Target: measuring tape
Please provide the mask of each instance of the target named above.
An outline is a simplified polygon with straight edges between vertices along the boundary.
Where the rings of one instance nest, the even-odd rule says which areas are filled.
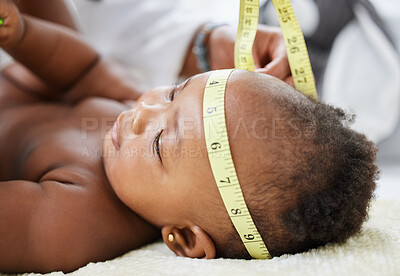
[[[299,91],[308,96],[317,99],[317,92],[314,78],[304,37],[291,4],[290,0],[271,0],[278,16],[285,44],[290,67],[295,87]],[[238,29],[235,46],[235,67],[251,71],[254,71],[254,61],[252,55],[252,48],[257,29],[259,10],[259,0],[241,0],[240,5],[240,12]]]
[[[230,149],[226,126],[225,113],[225,93],[227,81],[233,70],[211,71],[204,91],[203,108],[203,119],[206,145],[209,159],[214,178],[226,209],[234,226],[247,250],[253,258],[261,259],[272,258],[263,240],[256,227],[245,202],[242,190],[237,176]],[[296,89],[306,95],[317,98],[317,94],[311,66],[303,34],[300,28],[291,4],[289,0],[272,0],[280,22],[285,43],[290,67]],[[259,11],[259,0],[241,0],[239,22],[235,47],[234,60],[236,68],[254,71],[254,62],[252,54],[252,49],[257,30]]]
[[[257,30],[259,15],[259,0],[241,0],[240,5],[240,10],[239,21],[234,51],[234,60],[235,68],[243,69],[245,70],[254,71],[254,62],[252,54],[252,49]]]
[[[203,119],[206,145],[209,159],[214,178],[227,211],[234,226],[246,248],[249,253],[253,258],[262,259],[271,258],[268,250],[252,219],[246,204],[244,198],[234,165],[230,150],[226,126],[225,115],[225,92],[227,80],[234,69],[224,70],[213,71],[209,77],[205,88],[203,102]]]
[[[278,16],[286,48],[290,67],[296,89],[308,96],[310,96],[316,99],[317,97],[317,91],[309,57],[304,37],[291,4],[289,0],[271,0]]]

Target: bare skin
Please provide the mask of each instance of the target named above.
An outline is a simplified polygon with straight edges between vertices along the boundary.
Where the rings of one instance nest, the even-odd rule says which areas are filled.
[[[192,222],[188,226],[190,234],[195,240],[195,246],[179,241],[179,237],[185,236],[186,227],[183,223],[183,230],[176,226],[173,219],[165,220],[151,217],[138,202],[133,204],[134,196],[126,200],[126,195],[132,195],[133,189],[126,193],[124,204],[114,191],[119,186],[110,184],[110,176],[115,177],[118,171],[106,174],[102,151],[103,143],[106,151],[111,142],[110,131],[114,122],[120,114],[131,109],[127,102],[138,100],[140,94],[130,79],[105,61],[89,46],[73,33],[56,25],[52,25],[28,16],[21,16],[10,0],[0,0],[0,16],[5,18],[5,25],[0,28],[0,45],[19,62],[5,69],[0,76],[0,190],[0,272],[47,272],[57,270],[72,271],[88,263],[110,259],[155,240],[160,236],[159,228],[163,227],[164,241],[169,232],[175,232],[177,243],[169,246],[176,253],[181,256],[214,258],[215,249],[209,234]],[[206,75],[197,78],[196,111]],[[126,180],[145,183],[143,172],[137,181],[129,174],[121,185],[126,185]],[[129,208],[135,208],[156,226],[148,223]],[[159,90],[164,100],[170,89],[163,88]],[[154,91],[140,101],[154,96]],[[136,166],[134,170],[140,171],[140,166]],[[210,170],[205,177],[211,177]]]
[[[111,97],[117,100],[137,99],[138,93],[129,81],[112,69],[103,61],[92,63],[98,59],[97,53],[71,33],[56,26],[49,26],[32,18],[25,18],[25,31],[21,28],[17,10],[7,1],[2,1],[2,16],[6,18],[2,31],[7,31],[6,26],[15,27],[8,40],[3,32],[2,46],[33,71],[36,76],[18,64],[14,64],[2,72],[0,79],[0,145],[0,200],[1,204],[0,241],[0,270],[7,272],[47,272],[56,270],[71,271],[90,262],[109,259],[157,239],[160,232],[129,209],[116,197],[104,172],[101,152],[84,155],[85,150],[101,149],[104,134],[118,115],[129,107],[121,102],[100,98],[109,86],[116,90]],[[84,137],[83,122],[87,119],[112,122]],[[64,51],[63,46],[70,47],[76,51],[65,53],[72,62],[68,68],[68,59],[63,62],[48,56],[48,51]],[[51,68],[58,62],[64,66],[64,72],[53,74]],[[43,34],[47,45],[38,45],[37,50],[32,39],[39,39]],[[96,77],[102,80],[93,86]],[[90,66],[90,72],[80,77]],[[92,97],[87,97],[88,91],[93,92]],[[59,43],[61,38],[61,47],[51,45]],[[45,66],[39,59],[50,64]],[[36,77],[41,76],[46,83]],[[36,56],[31,55],[36,49]]]
[[[2,221],[1,248],[9,248],[8,254],[1,254],[1,270],[17,272],[30,271],[44,272],[56,270],[71,271],[91,261],[99,261],[109,259],[154,240],[159,236],[158,232],[124,205],[115,195],[104,172],[101,153],[95,154],[91,153],[90,157],[85,157],[81,154],[87,149],[99,149],[102,145],[102,130],[91,132],[87,139],[82,139],[82,122],[85,118],[114,120],[128,106],[99,98],[91,98],[72,106],[54,103],[44,103],[2,76],[0,80],[2,88],[1,92],[0,125],[2,131],[0,135],[1,146],[1,186],[0,201],[5,212],[1,212]],[[10,107],[10,98],[15,104]]]

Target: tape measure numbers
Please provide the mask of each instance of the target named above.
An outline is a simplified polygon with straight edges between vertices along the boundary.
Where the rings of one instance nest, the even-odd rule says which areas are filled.
[[[296,89],[306,95],[317,98],[317,94],[314,77],[311,66],[307,49],[303,35],[292,6],[290,0],[271,0],[278,16],[284,39],[290,67]],[[259,11],[259,0],[241,0],[240,5],[240,9],[239,22],[235,46],[235,68],[243,69],[251,71],[254,71],[254,62],[252,54],[252,49],[257,30]]]
[[[214,178],[227,211],[241,239],[249,253],[253,258],[264,259],[271,257],[267,248],[253,221],[246,204],[236,172],[231,154],[227,132],[225,117],[225,94],[226,84],[229,77],[233,70],[225,70],[213,71],[209,77],[205,89],[203,101],[203,119],[206,145],[209,159]]]
[[[306,95],[317,98],[317,92],[314,78],[304,37],[291,4],[290,0],[271,0],[278,16],[286,47],[289,62],[294,82],[296,89]]]
[[[239,22],[236,39],[234,51],[234,60],[235,68],[246,69],[244,70],[254,71],[254,62],[252,54],[252,50],[254,41],[256,35],[259,16],[259,0],[241,0],[240,5],[240,9]]]
[[[203,108],[203,120],[206,145],[209,159],[214,178],[227,211],[236,230],[250,255],[254,258],[263,259],[272,258],[254,223],[246,204],[236,172],[230,150],[225,117],[225,93],[227,81],[233,69],[211,72],[204,91]],[[317,96],[314,79],[303,35],[289,0],[272,0],[278,15],[282,30],[292,74],[296,88],[301,92],[316,98]],[[235,48],[235,67],[246,70],[254,71],[254,62],[252,54],[252,49],[257,30],[259,11],[259,0],[240,0],[240,16]]]

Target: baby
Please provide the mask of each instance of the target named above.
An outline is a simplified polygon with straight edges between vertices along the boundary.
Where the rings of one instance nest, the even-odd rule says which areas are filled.
[[[165,244],[177,255],[195,258],[250,258],[230,220],[215,183],[206,151],[202,118],[202,103],[205,85],[210,73],[195,75],[178,86],[156,88],[138,98],[125,78],[108,67],[94,50],[69,31],[28,16],[22,16],[10,1],[0,0],[0,17],[5,18],[0,30],[0,45],[33,74],[18,64],[3,72],[0,78],[0,182],[0,272],[47,272],[56,270],[71,271],[90,262],[109,259],[158,239],[160,230]],[[341,110],[305,97],[284,82],[269,76],[236,69],[228,79],[225,100],[227,129],[233,160],[249,211],[272,257],[299,252],[331,242],[342,242],[359,231],[367,215],[367,209],[374,190],[377,171],[375,160],[376,148],[364,136],[349,129],[347,124],[351,119]],[[126,99],[137,100],[132,107],[122,103]]]

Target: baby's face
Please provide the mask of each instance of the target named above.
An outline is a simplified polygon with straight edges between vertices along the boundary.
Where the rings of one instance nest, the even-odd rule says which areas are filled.
[[[204,89],[210,73],[206,73],[192,77],[173,90],[169,87],[161,87],[148,92],[139,99],[133,109],[122,113],[118,118],[114,126],[106,136],[104,144],[104,161],[106,172],[110,182],[118,197],[129,207],[149,222],[159,227],[167,225],[186,225],[192,223],[200,223],[195,218],[212,219],[217,210],[226,217],[226,221],[220,223],[229,223],[229,218],[225,210],[212,174],[205,145],[202,114]],[[243,123],[255,128],[261,122],[257,116],[263,116],[263,110],[268,110],[267,106],[256,112],[256,118],[250,114],[255,113],[253,107],[257,97],[250,97],[251,93],[258,93],[252,87],[251,81],[255,82],[270,81],[270,77],[235,69],[228,80],[225,99],[228,133],[232,154],[239,180],[250,175],[254,168],[266,159],[253,136],[243,130]]]
[[[206,153],[202,119],[202,104],[204,89],[209,73],[195,76],[181,84],[174,90],[170,87],[160,87],[146,93],[139,99],[134,108],[121,114],[107,136],[104,143],[104,162],[107,175],[115,192],[124,203],[144,218],[155,225],[160,226],[171,223],[176,223],[190,215],[192,207],[207,204],[204,200],[209,194],[217,192]]]

